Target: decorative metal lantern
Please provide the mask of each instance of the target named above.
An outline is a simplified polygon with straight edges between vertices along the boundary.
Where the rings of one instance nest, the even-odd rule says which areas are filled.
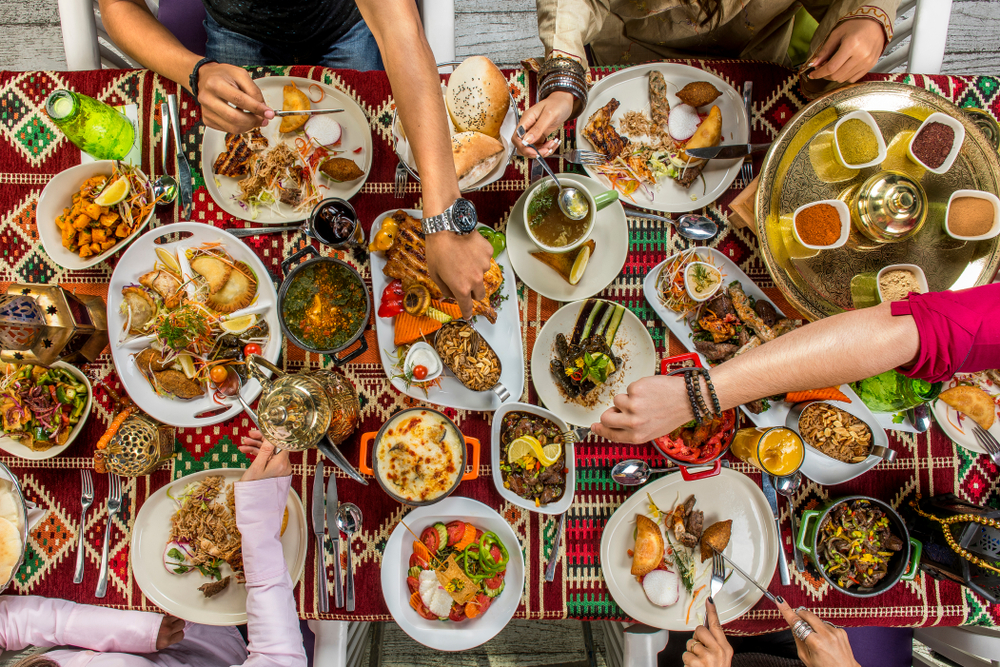
[[[68,362],[81,361],[93,362],[108,344],[106,308],[101,297],[94,295],[79,295],[68,291],[58,285],[13,283],[0,298],[0,361],[48,366],[59,360]]]
[[[159,423],[139,412],[126,418],[105,449],[95,453],[95,468],[99,472],[107,472],[129,477],[134,477],[148,475],[164,461],[168,460],[173,456],[174,450],[175,432],[173,428]]]

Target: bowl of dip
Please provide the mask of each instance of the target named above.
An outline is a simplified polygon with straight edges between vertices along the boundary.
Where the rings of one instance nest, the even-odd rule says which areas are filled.
[[[684,279],[685,289],[688,295],[696,302],[706,301],[714,296],[722,285],[723,277],[719,269],[708,263],[700,261],[693,261],[686,267]]]
[[[361,438],[359,470],[364,474],[372,475],[387,494],[402,504],[414,506],[425,506],[441,501],[452,493],[461,481],[478,478],[481,445],[477,439],[465,437],[451,419],[439,411],[422,406],[403,410],[393,415],[377,433],[366,433]],[[472,449],[471,470],[466,471],[467,447]],[[371,464],[367,463],[371,447]]]

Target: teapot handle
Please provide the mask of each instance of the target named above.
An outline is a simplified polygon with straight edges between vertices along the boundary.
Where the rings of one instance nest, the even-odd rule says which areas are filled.
[[[246,365],[247,370],[250,375],[259,381],[263,388],[267,389],[270,385],[271,381],[259,367],[262,366],[276,375],[274,377],[280,377],[285,374],[275,365],[262,356],[255,354],[251,354],[247,356]]]

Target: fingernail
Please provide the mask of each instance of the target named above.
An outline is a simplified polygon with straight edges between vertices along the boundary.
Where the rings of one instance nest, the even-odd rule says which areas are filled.
[[[712,597],[711,596],[707,598],[707,600],[708,602],[714,605],[714,601]]]
[[[797,608],[796,611],[801,611],[806,610],[808,609],[804,606],[801,606]]]
[[[785,600],[780,596],[776,596],[776,599],[779,604],[784,604],[785,602]]]
[[[522,141],[525,143],[533,143],[534,139],[532,135],[528,134],[524,134],[526,135],[522,135]]]
[[[522,139],[525,135],[526,130],[521,126],[519,125],[516,130],[517,134]]]

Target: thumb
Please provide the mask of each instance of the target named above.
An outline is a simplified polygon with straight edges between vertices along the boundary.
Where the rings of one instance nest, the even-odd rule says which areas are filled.
[[[243,68],[233,68],[233,74],[232,81],[243,95],[231,100],[237,107],[259,116],[273,118],[273,112],[267,105],[260,90],[248,73]],[[270,111],[270,116],[265,115]]]

